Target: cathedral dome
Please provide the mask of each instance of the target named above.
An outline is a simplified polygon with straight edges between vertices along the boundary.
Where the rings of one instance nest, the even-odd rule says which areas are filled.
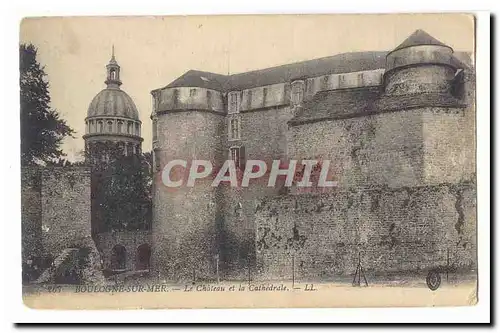
[[[141,123],[136,105],[128,94],[119,88],[122,83],[120,79],[120,67],[116,61],[114,55],[114,46],[112,56],[106,67],[106,79],[105,83],[107,87],[99,92],[92,100],[88,108],[87,115],[85,122],[86,128],[84,138],[86,145],[85,149],[92,161],[107,161],[109,156],[100,149],[110,143],[116,144],[123,149],[124,155],[131,155],[141,152],[141,143],[143,140],[141,136]]]
[[[87,114],[87,118],[94,117],[121,117],[135,120],[139,120],[139,116],[138,111],[131,97],[124,91],[118,88],[105,88],[95,96],[89,106]]]

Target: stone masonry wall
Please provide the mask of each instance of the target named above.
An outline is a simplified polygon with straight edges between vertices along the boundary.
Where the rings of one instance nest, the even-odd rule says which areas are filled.
[[[188,111],[162,114],[158,116],[158,135],[159,147],[154,151],[158,164],[162,167],[169,161],[176,159],[186,160],[188,164],[187,169],[181,168],[173,170],[171,174],[174,181],[183,177],[184,183],[181,187],[169,188],[163,185],[161,178],[161,168],[154,174],[153,197],[153,221],[152,226],[153,242],[152,267],[158,275],[168,280],[191,280],[194,276],[205,279],[212,278],[216,273],[214,256],[218,253],[217,242],[217,229],[220,224],[218,219],[217,204],[219,200],[217,188],[211,186],[211,179],[197,181],[193,187],[186,187],[186,181],[191,161],[196,159],[211,161],[215,171],[220,167],[220,162],[227,157],[221,143],[221,138],[224,134],[224,117],[218,114],[201,111]],[[181,174],[177,174],[175,170],[180,170]]]
[[[88,168],[55,168],[44,168],[42,172],[42,199],[41,203],[42,211],[42,225],[44,229],[42,240],[45,254],[54,257],[58,255],[63,249],[70,247],[79,247],[84,246],[96,248],[91,236],[90,171]]]
[[[90,196],[90,169],[81,167],[36,167],[22,169],[21,197],[22,203],[22,244],[23,262],[30,258],[58,260],[69,248],[79,248],[85,252],[87,265],[82,272],[82,281],[86,282],[99,283],[103,282],[100,263],[100,257],[91,235]]]
[[[289,158],[298,160],[305,159],[317,159],[330,160],[330,171],[341,187],[356,187],[386,184],[393,187],[420,185],[422,173],[423,154],[422,150],[424,139],[422,135],[422,110],[409,110],[405,111],[377,114],[369,116],[317,122],[290,127],[288,153]]]
[[[476,217],[475,185],[468,183],[457,185],[444,184],[421,187],[391,189],[387,187],[376,187],[360,190],[340,190],[327,194],[286,195],[265,200],[256,208],[257,277],[263,279],[292,279],[292,259],[295,264],[295,278],[300,280],[335,279],[354,275],[359,258],[368,275],[394,272],[415,271],[425,276],[430,268],[446,265],[448,250],[451,264],[461,269],[473,269],[476,265]]]
[[[415,186],[445,182],[454,183],[473,180],[475,170],[475,162],[474,109],[427,107],[346,119],[310,123],[291,127],[289,135],[290,142],[288,152],[290,158],[301,159],[327,159],[331,160],[330,169],[341,187],[365,187],[375,185],[386,185],[390,187]]]
[[[42,254],[42,248],[41,237],[42,231],[41,218],[42,214],[41,205],[41,175],[38,169],[23,168],[21,174],[21,196],[22,250],[22,259],[24,264],[30,259],[38,257]]]

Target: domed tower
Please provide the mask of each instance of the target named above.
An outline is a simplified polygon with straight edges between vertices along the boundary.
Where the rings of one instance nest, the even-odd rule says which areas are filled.
[[[112,56],[106,67],[106,79],[105,83],[107,87],[98,93],[90,103],[85,121],[86,127],[86,133],[83,137],[85,141],[86,160],[92,163],[99,163],[109,161],[111,155],[110,148],[117,149],[125,155],[137,154],[141,153],[141,144],[143,140],[141,137],[141,124],[136,106],[130,96],[124,91],[120,89],[122,83],[120,79],[120,67],[115,58],[113,46]]]
[[[451,84],[457,70],[453,60],[453,52],[452,48],[442,43],[422,30],[417,30],[398,46],[387,55],[386,62],[386,69],[384,77],[385,94],[392,95],[405,95],[419,93],[442,93],[447,94],[451,92]]]

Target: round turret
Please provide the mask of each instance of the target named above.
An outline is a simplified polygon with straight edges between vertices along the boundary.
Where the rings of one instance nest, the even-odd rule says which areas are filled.
[[[221,148],[226,120],[226,113],[220,85],[211,74],[197,71],[190,71],[166,87],[152,91],[153,111],[151,116],[153,128],[153,145],[154,167],[157,181],[153,183],[153,246],[155,250],[152,257],[152,266],[157,275],[167,280],[186,281],[197,279],[212,279],[215,271],[215,257],[218,253],[216,238],[218,228],[216,205],[218,199],[217,188],[211,186],[211,180],[197,180],[193,187],[186,186],[186,178],[193,160],[206,160],[211,162],[215,171],[219,168],[222,160],[227,157],[227,152]],[[185,166],[177,166],[170,172],[165,172],[164,167],[175,159],[185,161]],[[184,180],[179,187],[167,187],[162,179],[171,175],[173,181]]]
[[[386,70],[384,76],[384,81],[385,93],[391,95],[400,95],[420,93],[449,93],[451,89],[451,83],[456,71],[453,61],[453,49],[437,40],[422,30],[418,30],[388,54],[386,58]]]

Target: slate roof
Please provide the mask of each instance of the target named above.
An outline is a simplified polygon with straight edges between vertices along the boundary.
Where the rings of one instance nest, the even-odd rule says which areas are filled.
[[[332,74],[381,69],[385,67],[385,57],[388,52],[379,52],[372,51],[368,52],[357,52],[347,53],[284,65],[264,69],[229,75],[224,75],[195,70],[190,70],[165,87],[166,88],[183,87],[198,87],[223,91],[239,90],[291,81],[295,79],[309,77],[315,77],[328,74]]]
[[[196,70],[190,70],[166,86],[165,88],[184,87],[197,87],[216,90],[222,91],[227,80],[227,76],[225,75],[202,71]]]
[[[105,88],[95,96],[88,107],[87,117],[114,116],[128,118],[136,120],[139,120],[139,115],[135,104],[132,99],[127,93],[120,89]]]
[[[430,35],[424,31],[420,29],[418,30],[417,30],[392,51],[394,51],[408,47],[422,45],[433,45],[449,47],[449,46],[441,42]]]
[[[195,70],[190,70],[163,88],[188,87],[197,87],[216,90],[225,92],[235,90],[241,90],[291,81],[295,79],[304,78],[316,77],[329,74],[336,74],[379,69],[385,68],[385,57],[390,52],[384,51],[372,51],[368,52],[361,52],[347,53],[274,67],[264,69],[229,75],[225,75],[203,71]],[[451,62],[457,68],[464,68],[469,67],[469,64],[465,64],[456,57],[452,57]],[[465,52],[454,52],[464,58],[470,57],[469,54]]]
[[[255,87],[262,86],[291,81],[295,79],[311,77],[315,77],[328,74],[334,74],[381,69],[385,68],[385,58],[388,52],[357,52],[347,53],[305,61],[304,61],[265,69],[230,75],[225,87],[227,91],[231,89],[240,90]]]
[[[293,63],[264,69],[229,75],[225,75],[196,70],[190,70],[163,88],[186,87],[198,87],[223,91],[241,90],[291,81],[295,79],[316,77],[329,74],[334,74],[381,69],[385,69],[386,56],[390,53],[403,48],[420,45],[436,45],[449,47],[424,31],[419,29],[410,36],[392,51],[373,51],[345,53],[327,57]],[[464,68],[469,67],[453,55],[450,63],[457,68]],[[461,55],[466,52],[457,52]]]

